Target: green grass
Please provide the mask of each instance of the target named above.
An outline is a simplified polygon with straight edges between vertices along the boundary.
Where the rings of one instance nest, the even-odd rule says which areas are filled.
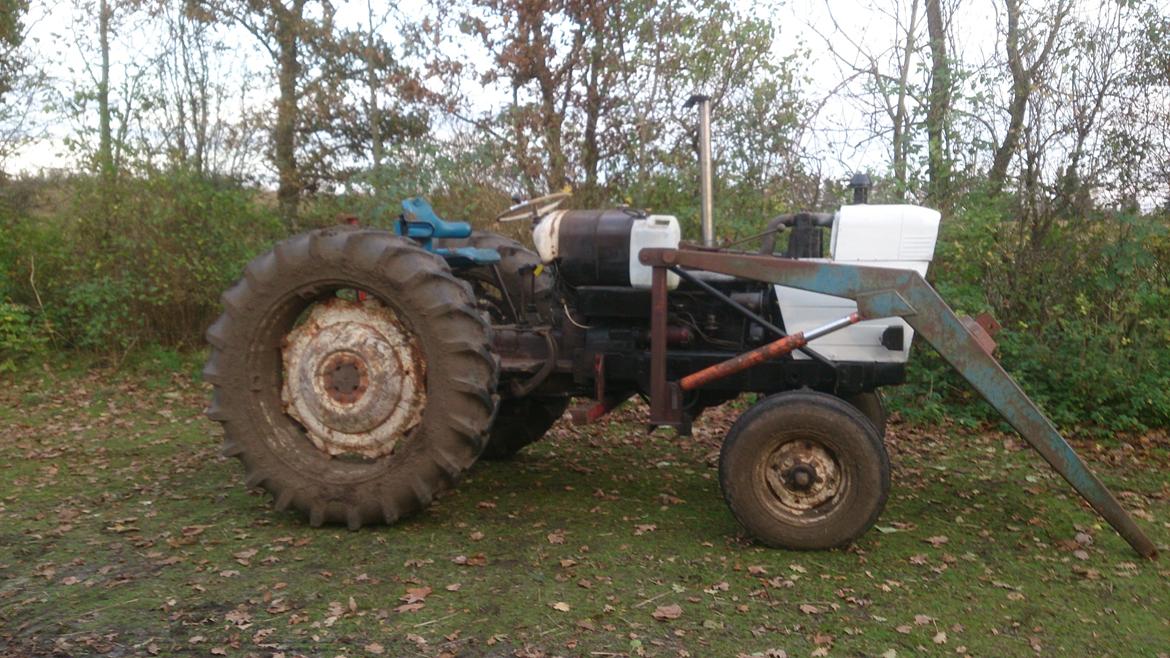
[[[847,551],[799,553],[760,548],[744,537],[722,502],[716,475],[718,441],[737,409],[716,409],[689,439],[644,431],[644,408],[632,407],[589,429],[561,425],[512,462],[478,464],[460,486],[422,514],[395,527],[351,531],[309,528],[297,515],[274,513],[265,495],[243,489],[240,465],[218,456],[219,429],[200,415],[208,392],[193,380],[194,364],[164,356],[117,372],[74,365],[63,371],[38,370],[0,386],[0,638],[0,649],[11,655],[92,655],[521,656],[566,655],[732,656],[781,650],[790,655],[1156,656],[1170,651],[1170,572],[1165,561],[1143,561],[1015,436],[892,424],[889,438],[895,486],[879,525]],[[1166,435],[1125,442],[1076,445],[1163,549],[1170,540],[1170,478]],[[656,608],[679,605],[678,619],[656,621]],[[421,608],[402,608],[408,589],[420,589]],[[1083,549],[1074,539],[1080,531],[1093,541]]]

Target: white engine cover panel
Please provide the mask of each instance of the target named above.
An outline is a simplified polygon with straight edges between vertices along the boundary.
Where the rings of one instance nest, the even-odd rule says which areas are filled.
[[[853,205],[841,207],[833,221],[830,262],[912,270],[924,276],[934,252],[941,214],[935,210],[911,205]],[[864,321],[812,341],[808,345],[833,361],[878,362],[900,363],[907,360],[914,331],[901,318],[884,318]],[[777,285],[776,291],[786,330],[790,333],[805,331],[846,316],[858,309],[854,300]],[[888,326],[901,326],[903,330],[903,350],[890,351],[880,343],[882,334]],[[794,359],[810,358],[799,352],[794,352]]]
[[[933,257],[941,215],[937,210],[911,205],[877,205],[860,204],[841,207],[833,221],[830,253],[833,261],[929,262]]]

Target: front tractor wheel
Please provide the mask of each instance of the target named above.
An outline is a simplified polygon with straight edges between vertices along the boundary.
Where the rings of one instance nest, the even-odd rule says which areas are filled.
[[[875,523],[887,499],[890,483],[889,463],[882,439],[873,423],[854,406],[831,395],[808,391],[795,391],[771,396],[756,404],[735,422],[728,434],[720,453],[719,474],[724,496],[735,517],[758,541],[771,546],[801,550],[826,549],[850,544]]]
[[[436,493],[454,484],[480,453],[494,413],[497,364],[490,351],[490,332],[465,284],[452,276],[444,260],[407,240],[382,231],[329,229],[294,236],[248,264],[242,279],[223,295],[224,313],[207,332],[213,349],[204,376],[216,387],[208,415],[224,425],[224,455],[239,457],[245,466],[246,485],[269,490],[278,509],[293,508],[307,514],[311,524],[345,523],[352,529],[374,522],[393,522],[428,505]]]
[[[880,435],[885,438],[888,415],[882,395],[877,390],[855,394],[844,399],[864,414],[874,425]]]

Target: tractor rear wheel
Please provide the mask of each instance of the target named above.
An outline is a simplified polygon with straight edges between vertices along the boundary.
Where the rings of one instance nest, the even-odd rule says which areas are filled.
[[[495,250],[501,257],[499,264],[471,267],[456,271],[456,276],[467,281],[471,284],[480,307],[488,313],[493,324],[512,324],[520,321],[526,316],[522,301],[526,300],[535,306],[535,311],[541,322],[551,322],[554,281],[550,273],[540,270],[533,275],[521,274],[523,268],[537,268],[541,266],[540,257],[517,241],[498,234],[484,231],[474,231],[470,237],[465,239],[444,239],[437,241],[440,247],[470,247]]]
[[[570,402],[570,398],[564,397],[550,398],[533,397],[502,399],[486,445],[481,457],[490,460],[504,460],[512,457],[523,448],[542,438],[555,423],[562,417]]]
[[[889,461],[882,440],[872,422],[853,406],[832,395],[809,391],[795,391],[769,396],[751,408],[733,424],[722,447],[719,466],[720,482],[725,498],[735,517],[756,538],[766,545],[799,550],[825,549],[847,545],[874,525],[887,499],[890,483]]]
[[[335,228],[296,235],[249,263],[241,280],[221,296],[225,311],[206,333],[213,350],[203,373],[215,390],[207,415],[224,426],[223,454],[242,460],[248,487],[262,487],[273,495],[277,509],[293,508],[307,514],[310,524],[345,523],[352,529],[375,522],[391,523],[428,505],[437,493],[454,484],[479,456],[495,410],[498,364],[490,349],[490,328],[477,310],[467,285],[452,276],[444,260],[408,240],[382,231]]]
[[[441,247],[460,247],[467,246],[498,251],[502,260],[494,266],[479,266],[458,271],[455,275],[471,283],[481,310],[487,313],[493,324],[513,324],[526,318],[525,301],[531,302],[540,322],[550,322],[553,316],[553,277],[548,272],[538,272],[533,275],[521,274],[521,269],[540,267],[540,256],[514,240],[492,232],[476,231],[468,239],[445,239],[440,241]],[[502,399],[481,458],[493,460],[508,460],[525,447],[542,438],[562,415],[570,402],[570,398],[522,397]]]

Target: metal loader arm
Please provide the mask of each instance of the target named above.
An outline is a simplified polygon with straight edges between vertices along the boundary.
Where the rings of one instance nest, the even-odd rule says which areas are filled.
[[[641,261],[656,268],[679,266],[721,273],[855,300],[864,319],[900,316],[926,339],[1097,512],[1143,557],[1156,557],[1156,548],[1098,477],[1093,474],[1052,424],[997,361],[983,349],[942,298],[920,275],[913,271],[778,258],[770,256],[681,248],[676,249],[643,249],[640,254]]]

